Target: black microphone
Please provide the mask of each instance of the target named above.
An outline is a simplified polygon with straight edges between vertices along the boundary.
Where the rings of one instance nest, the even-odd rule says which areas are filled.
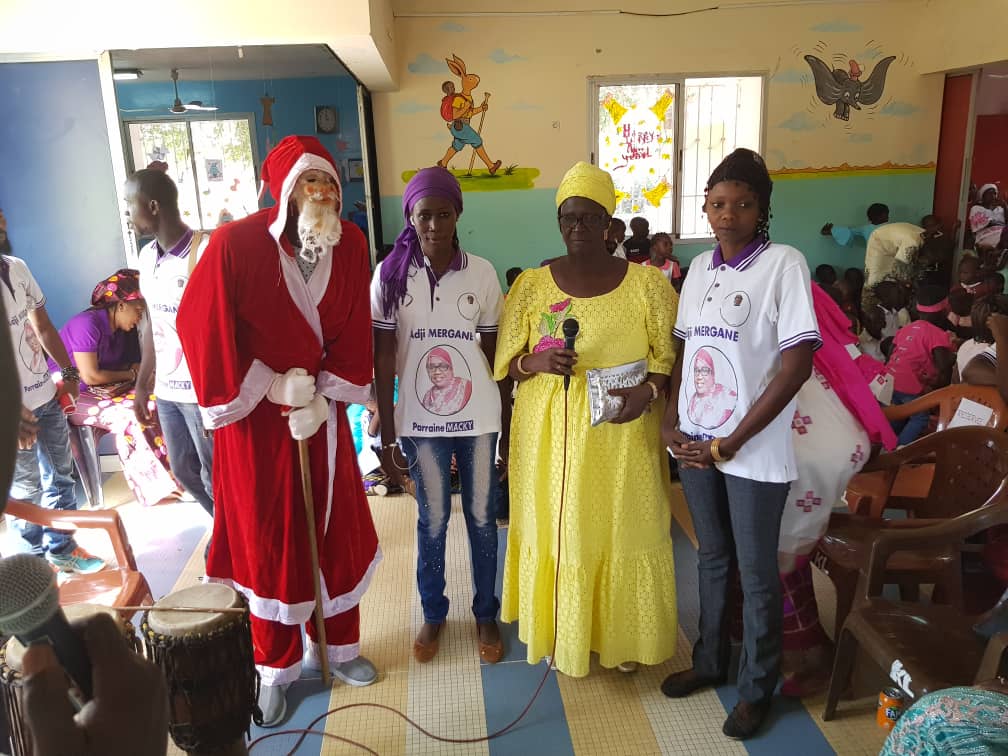
[[[579,332],[579,323],[574,317],[569,317],[563,321],[562,326],[564,337],[564,348],[568,350],[573,350],[576,338]],[[570,375],[564,375],[564,390],[568,391],[570,383]]]
[[[92,668],[82,638],[72,629],[59,605],[59,595],[54,572],[44,559],[28,554],[20,554],[0,560],[0,633],[14,636],[26,647],[36,643],[49,642],[58,660],[86,701],[92,699]]]

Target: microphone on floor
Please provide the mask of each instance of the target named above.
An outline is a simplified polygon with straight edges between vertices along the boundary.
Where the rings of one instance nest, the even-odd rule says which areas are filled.
[[[579,323],[574,317],[569,317],[563,321],[562,326],[564,337],[564,348],[568,350],[573,350],[576,338],[579,332]],[[570,375],[564,375],[564,390],[568,391],[570,383]]]
[[[29,554],[20,554],[0,560],[0,633],[13,636],[26,647],[38,643],[49,643],[60,663],[86,701],[93,696],[91,663],[82,639],[71,627],[59,604],[59,593],[54,572],[45,559]]]

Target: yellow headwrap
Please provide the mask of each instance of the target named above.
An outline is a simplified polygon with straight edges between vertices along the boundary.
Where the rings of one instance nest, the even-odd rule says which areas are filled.
[[[610,216],[614,212],[616,205],[616,196],[613,182],[609,173],[584,161],[579,161],[569,169],[562,179],[558,188],[556,198],[556,202],[558,209],[565,200],[571,197],[583,197],[591,200],[602,206]]]

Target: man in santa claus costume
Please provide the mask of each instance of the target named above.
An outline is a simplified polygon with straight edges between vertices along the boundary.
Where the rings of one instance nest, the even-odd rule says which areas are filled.
[[[364,236],[354,224],[340,220],[341,188],[332,157],[314,137],[288,136],[265,159],[261,176],[278,204],[215,230],[199,265],[192,274],[178,311],[178,330],[206,427],[214,429],[214,530],[207,562],[208,579],[232,585],[249,600],[255,657],[262,684],[259,702],[266,726],[279,725],[286,713],[285,689],[300,676],[302,665],[320,668],[320,650],[315,642],[313,578],[296,440],[308,440],[328,656],[334,676],[353,686],[370,685],[378,676],[373,665],[359,653],[359,602],[381,557],[355,458],[355,448],[343,405],[367,401],[373,372],[369,291],[369,261]],[[301,626],[306,624],[309,642],[306,652],[302,648]]]

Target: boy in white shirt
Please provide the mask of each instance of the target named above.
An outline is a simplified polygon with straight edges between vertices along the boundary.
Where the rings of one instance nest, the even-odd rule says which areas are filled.
[[[148,305],[148,317],[144,321],[143,353],[137,376],[135,414],[140,424],[149,425],[152,418],[146,397],[152,392],[157,398],[157,409],[173,474],[209,514],[213,517],[212,458],[212,439],[204,428],[188,367],[176,330],[177,310],[190,275],[209,240],[209,234],[198,234],[182,222],[178,206],[178,191],[173,181],[162,170],[144,169],[136,172],[128,179],[125,188],[129,222],[142,235],[152,235],[156,238],[141,249],[139,257],[140,287]]]
[[[75,399],[79,392],[79,373],[71,362],[58,332],[51,322],[45,308],[45,297],[25,262],[10,255],[11,245],[6,230],[6,221],[0,212],[0,288],[20,379],[23,427],[10,494],[12,498],[26,500],[52,510],[75,510],[77,506],[67,423],[43,354],[43,348],[61,368],[65,392]],[[15,526],[34,553],[44,556],[56,569],[90,574],[102,570],[105,562],[78,547],[71,533],[17,520]]]

